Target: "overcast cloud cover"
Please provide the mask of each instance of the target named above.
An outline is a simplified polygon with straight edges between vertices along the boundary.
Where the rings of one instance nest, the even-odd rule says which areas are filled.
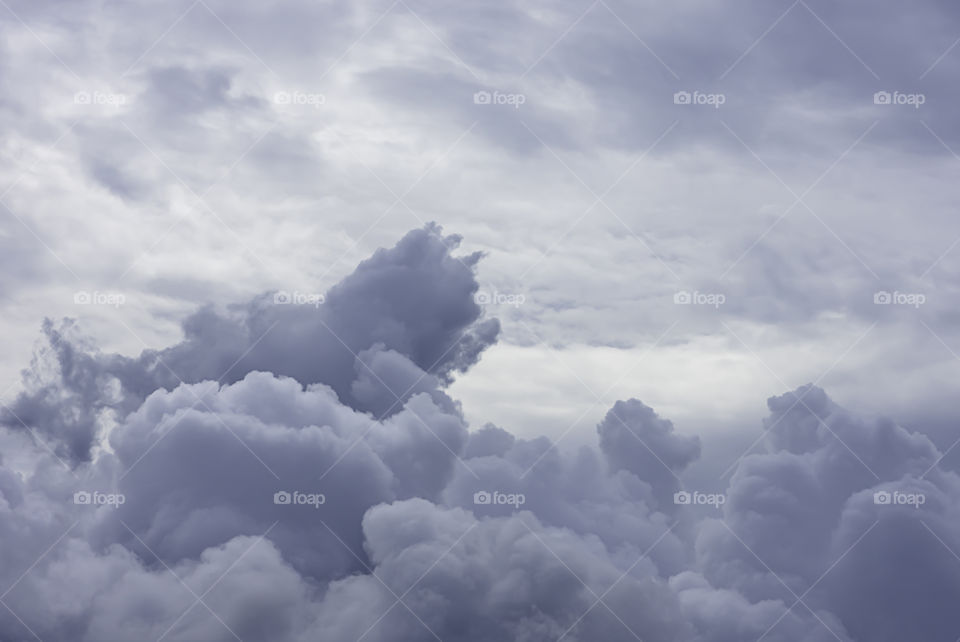
[[[960,220],[957,209],[960,8],[947,1],[618,2],[392,2],[0,0],[0,557],[0,642],[243,641],[830,641],[960,640],[960,453],[956,404],[960,349]]]

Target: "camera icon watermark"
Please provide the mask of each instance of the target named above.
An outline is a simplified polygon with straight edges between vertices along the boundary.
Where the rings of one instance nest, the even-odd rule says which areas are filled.
[[[911,106],[917,109],[926,102],[926,96],[922,93],[904,93],[897,91],[892,92],[884,91],[879,91],[874,93],[873,98],[874,105],[902,105]]]
[[[110,306],[118,308],[124,304],[126,300],[122,293],[112,292],[105,292],[80,290],[73,293],[73,303],[79,305],[93,305]]]
[[[726,299],[725,295],[721,293],[704,293],[696,291],[690,292],[685,290],[676,292],[673,297],[674,304],[681,305],[709,305],[718,308],[725,303]]]
[[[886,291],[877,291],[872,298],[875,305],[906,305],[918,308],[926,302],[926,296],[922,293],[905,293],[897,291],[892,292]]]
[[[276,291],[273,298],[274,305],[310,305],[317,308],[325,302],[325,296],[320,293],[306,293],[295,290],[292,292],[284,290]]]
[[[273,502],[275,505],[306,506],[311,506],[317,508],[326,503],[326,498],[324,494],[320,493],[306,493],[299,491],[277,491],[273,496]]]
[[[692,492],[684,491],[679,491],[673,494],[673,500],[675,505],[703,506],[712,506],[718,509],[726,503],[726,495],[719,493],[704,493],[697,491]]]
[[[878,491],[873,494],[873,500],[875,505],[895,506],[913,506],[916,510],[926,502],[925,494],[921,493],[905,493],[898,491]]]
[[[124,494],[118,493],[104,493],[97,491],[78,491],[73,494],[73,503],[77,505],[102,506],[111,506],[116,508],[125,503],[126,499]]]
[[[521,493],[503,493],[499,491],[490,491],[482,490],[474,493],[473,498],[474,505],[485,505],[496,506],[500,505],[513,506],[516,510],[526,502],[525,495]]]
[[[473,103],[479,105],[503,105],[512,106],[517,109],[526,102],[526,98],[525,94],[519,93],[504,93],[494,90],[493,92],[485,90],[479,90],[473,94]]]
[[[673,102],[677,105],[702,105],[711,106],[717,109],[726,102],[726,96],[722,93],[706,93],[698,91],[689,92],[687,91],[678,91],[673,94]]]

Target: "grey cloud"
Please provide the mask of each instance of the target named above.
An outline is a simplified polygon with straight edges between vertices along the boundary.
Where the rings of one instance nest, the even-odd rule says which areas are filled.
[[[738,10],[738,20],[731,20],[727,8],[673,6],[656,11],[628,3],[613,2],[592,7],[564,6],[565,23],[516,8],[510,9],[513,24],[531,23],[533,36],[511,38],[509,30],[497,41],[481,41],[471,35],[475,27],[460,26],[450,29],[451,46],[482,74],[489,69],[502,78],[518,78],[529,65],[517,64],[518,52],[532,47],[529,64],[536,62],[531,78],[548,79],[553,86],[570,81],[589,91],[603,119],[591,124],[593,136],[610,146],[644,150],[677,119],[683,124],[654,153],[677,152],[699,144],[747,153],[721,123],[721,118],[754,149],[774,149],[774,142],[823,154],[825,143],[852,133],[855,139],[873,119],[886,122],[873,136],[880,144],[938,156],[946,152],[919,122],[918,114],[948,142],[957,140],[948,109],[957,98],[947,85],[920,78],[955,40],[956,12],[930,1],[904,8],[888,4],[879,6],[857,3],[841,7],[819,2],[777,5],[755,2]],[[926,93],[928,100],[920,111],[889,110],[873,104],[874,92]],[[698,109],[673,103],[673,94],[678,91],[721,93],[727,97],[722,109]],[[956,58],[947,56],[929,73],[947,75],[957,65]],[[504,8],[488,8],[473,18],[478,25],[504,12]],[[445,25],[442,9],[431,7],[423,14]],[[914,35],[919,28],[931,35],[918,47]],[[829,122],[815,116],[823,108],[836,114]],[[527,90],[533,105],[538,101],[535,90]],[[874,17],[869,23],[862,21],[865,11]]]
[[[209,379],[235,382],[255,369],[290,376],[305,384],[327,383],[343,401],[357,408],[395,411],[412,393],[426,389],[430,380],[446,385],[456,373],[466,371],[499,333],[496,319],[481,319],[481,309],[472,299],[477,287],[473,272],[480,254],[458,257],[451,254],[460,241],[456,236],[441,237],[438,225],[409,233],[392,249],[379,251],[328,292],[322,305],[302,305],[295,301],[276,303],[275,295],[264,295],[224,313],[205,306],[183,322],[184,342],[160,351],[147,350],[134,360],[120,355],[94,355],[48,321],[43,328],[52,349],[52,381],[42,380],[42,371],[31,374],[30,389],[18,397],[5,421],[9,425],[27,424],[53,440],[61,454],[75,460],[85,460],[97,437],[97,418],[108,409],[125,415],[156,388],[172,389],[181,382],[192,383]],[[390,368],[388,355],[377,358],[372,368],[358,353],[374,349],[396,352]],[[386,381],[376,370],[389,367]],[[402,364],[401,354],[410,360],[407,366]],[[392,382],[398,389],[382,389]],[[119,394],[109,387],[119,385]]]
[[[957,149],[957,8],[945,0],[910,3],[750,2],[731,8],[691,3],[510,4],[233,2],[110,3],[7,1],[26,26],[5,10],[0,102],[3,173],[26,176],[4,199],[82,278],[109,273],[112,253],[148,248],[184,204],[182,181],[198,194],[220,181],[209,205],[239,232],[225,240],[205,209],[167,239],[162,258],[195,273],[179,279],[160,262],[130,272],[129,288],[182,301],[222,300],[286,284],[261,281],[233,297],[250,274],[218,278],[192,262],[201,250],[227,264],[236,240],[260,233],[281,249],[256,267],[314,278],[313,265],[340,255],[375,220],[377,241],[395,233],[401,216],[380,219],[382,191],[369,170],[405,186],[426,163],[426,150],[476,123],[473,132],[409,203],[488,237],[456,257],[456,239],[429,225],[378,253],[326,294],[321,306],[274,305],[272,292],[229,307],[200,307],[183,322],[183,342],[132,357],[96,349],[71,322],[43,324],[44,346],[25,373],[25,391],[4,411],[0,484],[0,588],[0,640],[73,640],[158,639],[234,640],[297,641],[358,638],[385,613],[364,639],[435,639],[422,620],[445,639],[605,640],[662,639],[703,642],[754,640],[956,640],[960,539],[951,388],[955,279],[951,149]],[[769,400],[765,431],[762,448],[738,462],[726,489],[716,480],[732,456],[720,413],[703,418],[704,445],[636,399],[616,403],[598,427],[599,446],[567,451],[547,437],[524,439],[491,425],[471,432],[450,382],[480,374],[486,390],[524,387],[537,374],[517,349],[511,367],[485,374],[470,370],[500,331],[473,301],[480,248],[503,247],[493,280],[529,293],[530,305],[506,317],[533,325],[551,349],[635,345],[636,332],[655,337],[679,314],[668,298],[675,279],[641,246],[647,243],[688,286],[727,294],[723,310],[685,309],[678,317],[705,332],[693,355],[675,335],[663,339],[693,370],[725,367],[745,355],[716,322],[733,318],[795,355],[785,379],[807,381],[803,359],[831,358],[846,322],[880,322],[874,356],[830,377],[830,391],[850,407],[870,409],[869,396],[912,405],[911,421],[861,417],[810,385]],[[0,292],[8,325],[60,312],[33,313],[69,273],[17,221],[0,213]],[[608,198],[624,224],[596,208],[525,284],[526,272],[592,201],[565,164],[598,192],[677,120],[678,124]],[[799,192],[838,159],[837,170],[809,196],[824,225],[801,207],[755,246],[751,245],[793,200],[764,163]],[[936,292],[922,310],[880,310],[870,302],[874,288]],[[80,110],[70,102],[76,89],[123,91],[134,100],[123,110]],[[269,101],[274,90],[324,92],[330,108],[289,114]],[[727,499],[719,511],[677,507],[670,495],[701,483]],[[625,395],[661,400],[677,373],[649,369]],[[538,417],[558,417],[575,405],[559,383],[552,394],[522,400]],[[528,100],[519,110],[473,105],[476,90],[522,91]],[[723,108],[686,109],[671,98],[677,90],[725,93]],[[119,509],[74,505],[72,493],[93,488],[128,498]],[[921,109],[874,106],[876,90],[925,93]],[[298,489],[328,496],[322,508],[275,505],[274,492]],[[476,504],[476,492],[523,493],[523,507]],[[669,403],[723,405],[725,392],[704,385],[699,399],[673,398]],[[876,504],[876,493],[924,496],[923,506]],[[462,409],[482,422],[494,417],[465,397]],[[715,276],[744,251],[747,255],[728,280]],[[880,122],[848,156],[839,155],[876,120]],[[312,250],[285,257],[291,235]],[[589,376],[603,379],[614,369],[599,361]],[[208,601],[215,618],[176,577]]]
[[[960,617],[955,611],[956,598],[960,593],[960,562],[952,554],[960,544],[960,532],[957,527],[957,478],[939,476],[936,483],[909,477],[858,493],[848,501],[831,543],[831,555],[837,557],[850,550],[823,581],[824,591],[832,609],[842,618],[853,635],[860,639],[893,640],[912,635],[932,640],[950,640],[960,627]],[[920,493],[924,495],[926,503],[920,517],[913,506],[876,505],[872,492]],[[863,532],[875,524],[859,545],[852,546]]]
[[[548,439],[522,440],[492,425],[468,435],[455,405],[432,384],[405,401],[401,410],[381,421],[342,402],[331,387],[252,371],[232,385],[210,381],[153,392],[110,433],[111,452],[100,452],[94,464],[78,468],[80,480],[41,457],[27,479],[0,468],[0,525],[20,555],[36,553],[68,533],[8,594],[10,608],[46,639],[110,640],[163,633],[173,623],[169,639],[228,639],[230,628],[249,639],[308,640],[322,631],[340,638],[485,640],[490,639],[669,639],[721,642],[760,637],[786,642],[902,638],[921,617],[924,639],[951,639],[958,575],[942,563],[960,542],[956,516],[960,478],[934,468],[940,454],[929,440],[883,419],[862,419],[835,405],[822,390],[808,385],[770,400],[765,429],[767,452],[745,456],[730,482],[721,516],[702,521],[659,495],[677,486],[664,464],[679,473],[699,455],[699,441],[675,433],[671,423],[637,400],[616,403],[598,427],[600,450],[558,451]],[[404,384],[420,371],[406,358],[377,344],[361,358],[371,369]],[[120,508],[76,506],[69,499],[79,487],[124,493]],[[273,493],[285,489],[326,494],[320,507],[274,504]],[[516,508],[474,502],[479,490],[524,494]],[[874,492],[924,493],[923,506],[875,503]],[[9,638],[22,634],[22,623],[0,614],[0,630]],[[2,576],[12,586],[22,567],[7,555]],[[910,581],[934,582],[936,600],[917,595]],[[195,600],[180,579],[198,594],[211,589],[205,606],[188,611]],[[875,604],[888,605],[884,618],[870,615]],[[375,386],[368,399],[386,403]],[[73,600],[57,598],[70,586]]]
[[[905,632],[905,622],[914,622],[911,616],[876,617],[862,606],[899,603],[900,613],[924,614],[929,639],[949,639],[960,623],[940,599],[929,600],[917,594],[907,577],[930,574],[933,557],[943,562],[957,544],[953,518],[956,510],[957,475],[936,468],[940,454],[927,437],[909,432],[885,419],[863,420],[836,406],[821,389],[808,386],[769,400],[771,415],[765,422],[768,453],[745,456],[730,481],[722,524],[717,519],[706,522],[697,537],[697,555],[708,579],[716,586],[734,588],[752,601],[772,597],[792,604],[798,595],[806,595],[799,611],[809,608],[830,610],[855,639],[898,640]],[[877,502],[874,492],[926,497],[920,506]],[[939,594],[957,596],[957,586],[950,571],[936,572]],[[837,588],[857,583],[858,598],[842,598]],[[880,573],[886,581],[870,577]],[[921,530],[928,539],[921,543]]]
[[[228,94],[231,82],[229,72],[213,70],[192,71],[181,67],[151,68],[147,73],[149,88],[147,93],[141,97],[157,115],[175,115],[179,117],[187,117],[209,109],[228,106],[230,100]]]
[[[659,417],[654,410],[635,399],[617,402],[598,427],[599,445],[613,468],[631,472],[650,484],[660,507],[665,508],[672,500],[673,494],[679,487],[679,473],[700,455],[700,446],[698,438],[675,435],[672,423]]]
[[[814,616],[802,609],[788,610],[789,604],[782,601],[769,599],[752,603],[739,593],[729,589],[716,589],[699,574],[687,571],[670,579],[670,587],[677,592],[683,614],[687,617],[696,629],[697,635],[691,639],[715,642],[733,642],[746,639],[768,639],[772,642],[823,642],[837,639],[846,642],[852,639],[844,631],[841,623],[831,613],[821,612]]]
[[[118,640],[160,636],[194,601],[164,564],[200,593],[230,571],[209,595],[210,606],[245,640],[357,639],[408,588],[407,606],[396,605],[368,634],[369,639],[434,639],[423,622],[449,640],[582,638],[695,640],[956,639],[957,477],[937,466],[944,449],[886,419],[863,419],[838,407],[820,390],[809,386],[771,400],[764,453],[748,455],[735,469],[722,511],[705,520],[670,500],[701,447],[636,399],[616,404],[598,428],[600,447],[562,453],[548,438],[525,440],[492,426],[471,433],[446,387],[475,363],[500,330],[473,301],[478,254],[452,255],[457,240],[430,226],[377,253],[327,294],[322,306],[274,305],[271,293],[227,309],[201,308],[183,323],[184,342],[135,357],[101,353],[77,337],[71,324],[44,324],[47,343],[4,423],[19,431],[21,419],[41,437],[33,469],[0,468],[1,587],[30,571],[7,597],[11,607],[46,640]],[[465,15],[437,3],[410,5],[493,89],[509,90],[525,68],[544,55],[521,88],[529,102],[519,112],[482,110],[470,101],[475,79],[411,15],[388,16],[371,40],[346,53],[350,71],[329,77],[317,91],[346,86],[389,108],[390,118],[466,126],[476,120],[483,142],[528,161],[538,147],[521,119],[550,144],[592,166],[598,154],[645,150],[675,120],[681,121],[651,158],[722,155],[739,172],[756,160],[719,122],[723,120],[779,172],[807,170],[812,158],[831,161],[875,119],[882,120],[863,148],[876,153],[946,154],[918,117],[952,145],[954,90],[938,80],[956,69],[956,55],[945,58],[925,86],[918,75],[953,42],[957,13],[946,4],[810,6],[882,77],[879,82],[800,4],[724,80],[717,78],[788,7],[749,2],[739,12],[681,4],[661,9],[611,2],[572,24],[586,7],[471,6]],[[112,115],[87,118],[74,139],[89,174],[122,196],[154,197],[176,183],[165,163],[198,192],[215,181],[210,165],[230,164],[276,116],[256,81],[315,82],[315,62],[333,63],[389,4],[262,5],[210,2],[241,41],[199,4],[142,62],[130,81],[144,83],[125,119],[162,160],[153,157]],[[743,267],[756,274],[730,286],[730,312],[763,323],[814,321],[824,309],[868,316],[848,296],[866,280],[855,260],[798,224],[760,246]],[[240,194],[327,195],[335,168],[314,144],[316,131],[341,127],[323,117],[284,121],[249,156],[260,181],[239,180]],[[58,36],[49,42],[85,76],[97,67],[98,49],[83,38],[87,7],[16,2],[11,6]],[[113,66],[129,65],[184,7],[110,7],[103,9],[130,24],[103,41]],[[232,639],[226,627],[199,605],[174,625],[168,639]],[[4,82],[3,112],[35,136],[30,92],[20,77]],[[930,94],[923,110],[892,112],[871,104],[874,90],[915,88]],[[87,510],[68,501],[84,485],[123,492],[129,500],[118,509]],[[675,90],[725,91],[724,110],[684,110],[671,101]],[[328,495],[322,509],[276,506],[272,493],[296,486]],[[475,492],[523,493],[523,510],[474,504]],[[875,492],[924,493],[922,508],[875,505]],[[29,633],[13,614],[0,609],[0,638],[21,639]],[[636,275],[601,264],[594,272],[609,290]],[[377,144],[394,142],[361,107],[361,127]],[[633,200],[629,211],[638,217],[682,206]],[[630,325],[653,326],[643,301],[633,315],[608,307]],[[6,245],[18,278],[32,265],[12,241]],[[39,557],[76,519],[80,522],[32,569],[20,562]],[[420,56],[403,26],[438,47]],[[79,481],[42,450],[45,444],[70,461]],[[676,80],[635,37],[630,28],[680,75]],[[903,271],[887,261],[877,270],[885,278]],[[578,622],[596,598],[577,578],[606,598]],[[666,248],[671,263],[684,261],[683,249]],[[737,255],[761,230],[733,243]],[[933,596],[921,598],[911,587],[922,582]],[[541,155],[577,186],[545,149]],[[312,24],[335,24],[316,38]],[[589,263],[606,247],[582,254]],[[198,42],[216,55],[204,60]]]
[[[397,639],[424,640],[434,638],[427,627],[443,639],[460,640],[503,639],[547,640],[557,638],[575,627],[570,639],[634,639],[637,635],[656,639],[685,638],[690,634],[688,626],[679,615],[676,600],[648,568],[639,565],[626,578],[601,547],[562,530],[544,528],[532,515],[480,520],[460,509],[445,510],[419,499],[375,508],[363,519],[367,546],[384,583],[393,593],[406,595],[405,602],[422,623],[401,607],[394,610],[372,630],[373,639]],[[345,597],[386,608],[392,603],[391,595],[367,575],[346,580],[338,590],[336,606]],[[325,609],[320,621],[330,618],[332,628],[345,637],[361,634],[376,618],[354,619],[352,629],[343,621],[354,613]],[[611,607],[590,608],[599,595],[609,590],[604,599]]]
[[[441,383],[436,377],[425,372],[418,367],[412,361],[396,351],[385,349],[383,344],[379,343],[359,353],[354,365],[356,376],[350,387],[350,394],[357,406],[379,417],[388,415],[403,402],[404,398],[422,392],[430,394],[436,404],[452,414],[458,411],[454,401],[440,390]]]
[[[276,520],[280,521],[271,538],[299,571],[321,579],[354,569],[356,561],[327,528],[339,527],[338,537],[351,544],[354,555],[360,553],[359,521],[366,509],[378,503],[411,496],[435,498],[450,473],[466,432],[458,415],[445,414],[424,395],[412,397],[399,412],[381,423],[340,404],[330,389],[318,384],[305,389],[293,379],[277,379],[267,373],[250,373],[243,381],[219,388],[213,381],[153,394],[111,438],[120,475],[117,487],[129,500],[105,518],[102,537],[139,549],[126,527],[138,533],[149,548],[169,563],[196,556],[233,534],[263,532]],[[322,494],[326,500],[321,507],[274,504],[275,492]],[[219,460],[232,463],[225,469],[211,469],[202,462]]]
[[[0,296],[7,298],[14,292],[37,281],[47,261],[47,257],[43,253],[42,245],[31,234],[17,218],[18,214],[0,203],[0,224],[3,231],[0,235],[0,251],[8,259],[6,268],[0,278]]]
[[[202,559],[175,565],[159,572],[146,570],[132,555],[117,547],[107,556],[99,556],[75,538],[55,554],[57,560],[25,578],[5,600],[30,623],[34,633],[46,639],[102,640],[108,642],[143,638],[224,640],[231,639],[293,639],[302,616],[297,610],[307,604],[311,589],[281,558],[270,542],[256,537],[236,537],[204,553]],[[19,639],[32,633],[16,622],[4,631],[5,639]]]
[[[572,453],[561,452],[544,437],[533,440],[514,439],[491,426],[471,434],[465,450],[475,455],[465,459],[465,466],[455,468],[453,477],[443,493],[446,504],[468,508],[480,516],[504,517],[512,515],[517,508],[511,505],[476,504],[475,493],[523,494],[525,501],[519,508],[533,511],[544,525],[570,530],[582,536],[597,537],[610,550],[622,558],[639,557],[643,551],[658,543],[649,557],[665,574],[683,569],[687,553],[679,537],[668,531],[674,520],[668,515],[673,512],[672,496],[669,507],[661,502],[657,490],[650,483],[631,473],[611,470],[596,450],[584,448]]]

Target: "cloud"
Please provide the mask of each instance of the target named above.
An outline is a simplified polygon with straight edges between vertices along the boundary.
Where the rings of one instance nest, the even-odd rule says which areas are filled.
[[[146,350],[137,358],[97,353],[73,336],[74,323],[57,326],[48,319],[43,327],[49,347],[27,375],[28,387],[2,415],[7,426],[28,426],[52,441],[58,454],[73,461],[88,460],[99,435],[103,413],[116,412],[121,419],[157,388],[170,390],[180,384],[208,380],[236,382],[255,369],[292,377],[304,384],[323,383],[330,386],[344,403],[361,410],[395,412],[412,393],[451,383],[455,374],[465,372],[496,339],[500,327],[496,319],[481,319],[482,310],[472,299],[477,287],[473,271],[481,255],[453,256],[460,237],[441,235],[442,230],[433,224],[405,235],[393,248],[379,251],[327,293],[313,293],[301,300],[299,292],[268,293],[223,312],[205,306],[183,321],[183,342],[162,350]]]
[[[637,399],[615,402],[597,427],[598,446],[563,451],[547,438],[523,439],[491,424],[472,431],[444,387],[496,339],[496,326],[473,304],[475,255],[451,255],[458,240],[431,226],[411,232],[392,249],[379,250],[314,307],[263,296],[222,313],[205,307],[185,321],[185,342],[135,358],[99,353],[93,345],[72,337],[74,323],[44,323],[56,375],[45,379],[42,354],[27,373],[38,385],[14,405],[41,439],[18,469],[0,465],[0,570],[5,610],[0,613],[0,638],[20,639],[32,631],[45,640],[224,639],[303,641],[325,635],[338,639],[583,640],[675,639],[708,642],[743,640],[900,640],[919,630],[925,640],[951,640],[960,627],[953,606],[960,595],[952,551],[960,549],[960,477],[936,467],[943,454],[929,439],[883,418],[865,419],[836,405],[823,390],[810,384],[770,399],[760,438],[764,449],[743,455],[720,499],[705,507],[677,500],[677,494],[705,494],[683,484],[684,471],[701,456],[701,444]],[[252,329],[282,323],[264,350]],[[74,452],[73,466],[64,466],[54,455]]]
[[[241,2],[109,3],[6,0],[0,60],[0,274],[3,383],[26,364],[22,394],[0,393],[0,640],[395,639],[562,639],[792,640],[957,640],[958,536],[954,354],[957,334],[956,90],[958,10],[950,1],[745,3],[738,12],[710,3],[539,3]],[[74,290],[121,289],[132,303],[121,312],[74,306]],[[877,290],[926,294],[923,307],[874,304]],[[724,294],[724,306],[675,305],[677,290]],[[81,321],[46,321],[33,363],[26,360],[38,319],[80,315]],[[473,101],[477,91],[523,97],[523,104]],[[476,301],[480,292],[526,298],[522,306]],[[677,91],[713,98],[713,104],[676,104]],[[465,234],[469,246],[424,221],[434,218]],[[875,104],[877,91],[914,99],[914,104]],[[623,374],[614,392],[593,395]],[[309,98],[283,105],[277,94]]]
[[[933,570],[933,558],[945,564],[958,544],[956,527],[957,475],[936,469],[941,454],[925,436],[911,433],[885,419],[864,420],[836,406],[819,387],[806,386],[767,401],[772,413],[765,422],[767,453],[748,455],[740,462],[727,490],[723,518],[706,521],[696,540],[697,557],[706,576],[715,585],[730,586],[751,600],[775,597],[803,612],[830,611],[844,626],[853,639],[896,639],[904,634],[912,616],[922,614],[930,639],[949,639],[960,621],[938,601],[917,595],[907,577],[922,575],[939,578],[937,595],[957,595],[957,585]],[[899,612],[888,617],[876,617],[875,608],[882,604]],[[843,586],[849,591],[854,584],[857,598],[842,597],[836,588]]]
[[[747,3],[742,16],[698,2],[643,7],[613,0],[588,7],[565,1],[548,8],[507,2],[453,11],[439,3],[333,2],[310,6],[283,0],[264,6],[215,0],[144,7],[47,2],[8,2],[2,81],[4,202],[23,222],[1,216],[3,265],[5,379],[15,379],[39,316],[77,315],[68,302],[73,289],[119,286],[135,300],[123,322],[155,348],[175,342],[170,321],[206,302],[248,301],[258,292],[304,285],[325,293],[347,263],[396,238],[418,219],[441,218],[489,254],[483,289],[526,293],[523,310],[503,310],[504,319],[521,318],[551,345],[634,349],[654,340],[679,314],[697,326],[680,325],[664,344],[725,335],[705,309],[677,309],[670,300],[675,289],[715,289],[727,295],[723,318],[776,330],[778,345],[795,349],[797,369],[833,349],[834,322],[883,320],[870,342],[900,345],[917,391],[933,396],[931,360],[945,370],[952,356],[912,319],[918,316],[950,346],[957,345],[950,304],[956,297],[956,224],[952,185],[957,137],[954,123],[957,11],[940,0],[911,3]],[[834,395],[913,424],[929,404],[889,382],[856,394],[831,380]],[[927,292],[930,303],[914,317],[888,315],[870,300],[879,288]],[[84,325],[106,352],[134,353],[126,332],[88,322]],[[718,109],[673,103],[675,91],[723,92],[727,101]],[[875,105],[872,95],[878,90],[925,94],[923,106]],[[524,94],[522,106],[474,104],[472,95],[479,90]],[[323,106],[277,104],[275,94],[299,92],[326,97]],[[528,405],[516,405],[498,422],[531,425],[538,418]],[[702,391],[686,411],[710,422],[714,396]],[[738,376],[730,399],[747,408],[755,386]],[[126,103],[75,104],[77,92],[126,97]],[[860,365],[853,354],[836,372],[852,381]],[[510,345],[531,341],[524,329],[508,323]],[[790,387],[821,375],[812,367],[787,378]],[[867,369],[890,363],[876,350]],[[949,407],[949,391],[936,391],[937,403]],[[575,413],[578,402],[569,396],[563,411]]]
[[[427,639],[431,630],[442,639],[556,639],[578,626],[574,639],[615,639],[687,637],[688,626],[679,615],[675,598],[647,567],[638,566],[626,577],[599,542],[589,536],[582,538],[564,530],[543,527],[529,512],[513,518],[478,519],[463,509],[444,509],[419,499],[375,507],[364,519],[364,535],[380,581],[366,575],[345,580],[338,590],[349,594],[352,600],[389,607],[395,595],[403,595],[403,606],[395,608],[381,621],[353,619],[349,638],[374,625],[373,639]],[[614,611],[591,607],[601,593]],[[347,631],[342,621],[333,620],[333,630]]]
[[[679,487],[679,473],[700,455],[699,440],[695,437],[688,437],[675,434],[672,423],[659,417],[654,410],[635,399],[618,401],[597,428],[601,449],[613,468],[631,472],[651,485],[660,507],[666,507],[672,500],[673,494]]]

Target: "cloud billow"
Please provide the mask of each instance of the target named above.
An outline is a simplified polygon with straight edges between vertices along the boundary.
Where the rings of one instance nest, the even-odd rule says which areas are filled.
[[[943,454],[930,440],[884,419],[865,419],[836,406],[822,389],[807,385],[769,400],[760,448],[742,456],[722,494],[683,487],[684,472],[701,456],[701,444],[635,398],[616,402],[598,426],[598,446],[565,451],[544,437],[526,440],[492,424],[472,430],[447,387],[495,343],[500,326],[475,304],[477,255],[456,256],[457,239],[431,224],[378,251],[313,306],[275,302],[271,293],[225,311],[203,308],[186,319],[182,343],[135,357],[104,354],[79,337],[74,322],[43,324],[49,347],[25,373],[27,386],[4,419],[8,431],[37,438],[26,469],[0,465],[0,601],[0,641],[38,637],[46,641],[201,640],[490,640],[678,640],[694,642],[955,639],[959,635],[960,561],[960,477],[936,467]]]
[[[450,253],[460,243],[457,236],[442,237],[440,227],[433,225],[408,233],[395,247],[377,252],[326,294],[320,306],[280,303],[274,294],[266,294],[223,312],[205,306],[183,321],[184,341],[163,350],[145,350],[138,358],[100,354],[72,335],[72,321],[58,326],[48,319],[43,326],[48,345],[45,368],[35,367],[29,374],[27,388],[1,417],[8,426],[30,428],[54,442],[58,455],[74,461],[88,461],[105,413],[128,414],[156,389],[209,380],[232,384],[255,370],[293,377],[304,385],[322,383],[331,387],[342,402],[356,409],[395,413],[411,393],[450,382],[454,373],[466,371],[496,339],[500,327],[496,319],[481,319],[481,309],[472,299],[477,287],[472,271],[481,255],[455,256]]]

